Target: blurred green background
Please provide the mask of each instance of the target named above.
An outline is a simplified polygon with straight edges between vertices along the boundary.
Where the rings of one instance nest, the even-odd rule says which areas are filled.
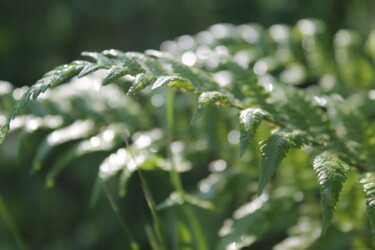
[[[210,25],[221,22],[225,22],[237,24],[257,22],[267,26],[277,23],[293,24],[301,18],[319,18],[327,22],[330,30],[335,31],[341,28],[353,28],[365,32],[374,27],[375,2],[371,0],[253,0],[246,1],[236,0],[83,0],[26,0],[22,1],[0,0],[0,78],[18,86],[31,85],[52,67],[77,59],[82,51],[100,51],[105,49],[114,48],[126,51],[142,51],[146,49],[158,49],[162,41],[184,34],[193,34],[205,29]]]

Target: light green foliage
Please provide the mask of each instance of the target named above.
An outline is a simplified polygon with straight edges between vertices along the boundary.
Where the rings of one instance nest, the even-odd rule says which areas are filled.
[[[252,245],[264,249],[350,249],[360,246],[370,250],[375,247],[371,234],[375,234],[374,178],[375,146],[374,120],[375,90],[373,32],[366,41],[356,32],[342,30],[330,37],[322,21],[305,19],[298,22],[295,26],[277,25],[265,28],[255,24],[240,25],[218,24],[195,36],[185,36],[163,43],[162,51],[148,50],[144,53],[113,50],[81,53],[87,60],[77,61],[58,67],[46,74],[33,87],[15,89],[9,84],[0,83],[0,142],[6,141],[0,149],[0,162],[13,162],[17,157],[22,164],[34,164],[33,168],[46,170],[48,186],[59,185],[59,176],[64,167],[75,166],[74,172],[88,165],[98,173],[91,201],[93,206],[99,202],[103,190],[117,215],[121,214],[110,195],[112,190],[133,207],[134,200],[139,200],[133,182],[140,185],[153,221],[143,224],[146,219],[130,218],[129,228],[136,227],[136,241],[142,239],[145,230],[148,236],[147,246],[156,249],[239,249]],[[356,178],[360,175],[367,175],[359,181],[363,188],[364,200],[355,189]],[[372,230],[367,230],[365,217],[362,213],[366,203]],[[353,203],[344,197],[339,200],[340,192],[353,198]],[[121,223],[129,240],[128,223]],[[359,212],[346,211],[352,204]],[[315,171],[319,185],[313,180]],[[322,230],[319,215],[323,215]],[[190,121],[201,121],[191,126]],[[337,243],[337,237],[346,239]],[[331,223],[336,206],[335,220]]]
[[[323,223],[322,234],[325,234],[332,219],[334,210],[338,201],[339,197],[343,184],[346,180],[346,174],[349,168],[349,167],[346,163],[339,159],[337,155],[331,152],[324,152],[315,157],[313,165],[315,171],[318,177],[320,193],[321,197],[321,202],[323,217]]]

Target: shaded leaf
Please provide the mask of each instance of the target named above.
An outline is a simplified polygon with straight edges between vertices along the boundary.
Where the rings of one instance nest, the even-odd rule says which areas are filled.
[[[261,151],[262,157],[260,169],[259,183],[258,187],[257,196],[261,195],[265,186],[272,176],[278,167],[283,158],[285,157],[290,147],[290,143],[288,139],[280,134],[274,134],[261,142],[260,141],[261,147]]]

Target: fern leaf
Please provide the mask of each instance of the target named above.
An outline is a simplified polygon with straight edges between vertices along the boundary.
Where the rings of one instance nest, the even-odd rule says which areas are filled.
[[[227,104],[231,103],[229,97],[224,94],[220,92],[205,92],[203,93],[199,96],[198,105],[197,109],[193,115],[191,122],[193,123],[195,121],[205,112],[208,107],[216,103]]]
[[[254,137],[255,133],[261,122],[263,120],[268,116],[268,113],[258,108],[251,108],[241,111],[240,116],[240,130],[241,134],[240,139],[240,157],[245,153],[246,149],[246,148],[250,142]]]
[[[106,85],[115,81],[121,77],[128,73],[129,72],[125,69],[121,67],[113,66],[115,67],[111,67],[107,74],[103,79],[102,81],[102,85]]]
[[[0,144],[2,143],[9,130],[10,123],[25,105],[31,100],[35,100],[40,94],[45,92],[48,89],[64,82],[68,80],[79,73],[84,67],[81,61],[77,61],[70,64],[62,65],[47,73],[31,87],[27,90],[21,99],[16,105],[12,112],[0,130]]]
[[[316,173],[318,177],[321,197],[321,204],[323,211],[323,219],[322,236],[326,233],[333,216],[333,212],[338,201],[340,193],[342,186],[346,179],[346,174],[349,168],[346,163],[339,159],[337,155],[331,152],[326,151],[318,155],[314,160],[313,166]]]
[[[93,63],[87,63],[81,71],[78,76],[78,78],[81,78],[90,74],[99,70],[100,69],[104,69],[108,68],[107,66],[95,64]]]
[[[207,72],[194,67],[190,67],[184,64],[179,60],[175,59],[172,55],[158,51],[151,51],[149,50],[144,53],[153,56],[159,59],[161,63],[166,69],[171,74],[176,74],[180,76],[190,80],[191,84],[191,89],[196,89],[200,91],[216,89],[217,84],[216,84],[211,76]]]
[[[125,53],[119,50],[110,49],[112,50],[107,50],[103,51],[103,54],[109,57],[112,57],[118,60],[122,63],[122,67],[126,69],[129,73],[130,74],[134,75],[142,73],[145,73],[145,71],[142,67],[138,62],[135,55],[131,53]]]
[[[153,75],[155,74],[143,73],[139,73],[135,78],[135,80],[133,84],[129,89],[127,93],[127,95],[132,95],[136,94],[148,86],[153,84],[157,79],[157,76]]]
[[[301,123],[295,123],[296,127],[302,129],[304,128],[313,133],[320,136],[325,133],[330,133],[328,122],[328,118],[326,114],[318,104],[313,101],[312,97],[308,95],[305,91],[289,87],[285,88],[285,93],[288,99],[288,105],[287,105],[290,110],[291,114],[296,113],[296,115],[301,117]]]
[[[375,175],[372,173],[367,173],[365,177],[360,180],[359,183],[362,184],[362,189],[365,197],[368,216],[369,216],[369,221],[371,233],[374,237],[375,235]]]
[[[258,197],[261,195],[265,186],[272,176],[276,170],[282,160],[285,156],[291,146],[289,140],[285,137],[279,134],[273,134],[264,141],[260,142],[261,146],[261,151],[262,157],[260,169],[259,183],[257,193]]]
[[[167,72],[158,61],[158,60],[152,57],[147,56],[141,53],[134,52],[130,52],[127,54],[137,59],[137,61],[142,67],[145,71],[145,72],[153,74],[159,76],[165,75],[169,74]]]
[[[159,77],[154,83],[152,87],[152,89],[155,89],[166,85],[171,86],[175,86],[181,89],[190,90],[190,91],[194,89],[193,88],[190,81],[181,77],[177,76],[161,76],[163,77]]]

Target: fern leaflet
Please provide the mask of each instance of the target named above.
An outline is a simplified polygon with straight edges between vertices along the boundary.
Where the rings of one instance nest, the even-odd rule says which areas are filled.
[[[338,158],[335,154],[331,152],[326,151],[315,157],[313,165],[315,171],[318,177],[321,197],[321,204],[323,211],[323,220],[322,235],[325,234],[332,219],[334,210],[338,200],[342,186],[346,179],[346,174],[349,168],[347,164]]]
[[[256,108],[251,108],[241,111],[240,118],[240,130],[241,134],[240,139],[240,156],[242,156],[245,152],[248,145],[253,138],[262,120],[263,120],[268,116],[267,112],[263,111],[262,109]]]
[[[290,144],[287,138],[279,134],[274,134],[261,142],[260,141],[261,146],[261,150],[262,158],[260,169],[259,183],[257,193],[258,196],[261,195],[265,186],[272,176],[279,165],[281,161],[286,155],[290,147]]]

